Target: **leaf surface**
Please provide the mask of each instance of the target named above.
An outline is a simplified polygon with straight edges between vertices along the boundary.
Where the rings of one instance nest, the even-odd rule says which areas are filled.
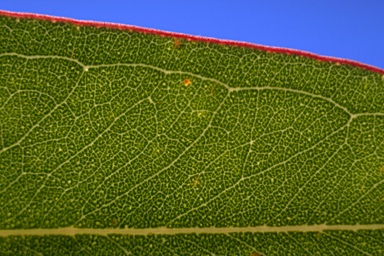
[[[384,71],[347,61],[329,59],[299,52],[176,35],[130,27],[49,19],[2,13],[0,23],[0,254],[120,254],[270,255],[384,255]]]

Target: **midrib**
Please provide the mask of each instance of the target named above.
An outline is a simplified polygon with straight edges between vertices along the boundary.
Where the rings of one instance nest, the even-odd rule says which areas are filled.
[[[278,227],[263,226],[251,227],[217,227],[195,228],[168,228],[164,227],[139,229],[131,228],[118,229],[118,228],[95,229],[89,228],[77,228],[71,227],[52,229],[24,229],[0,230],[0,236],[4,237],[7,236],[22,235],[26,236],[61,235],[66,235],[71,236],[84,234],[85,235],[100,235],[104,236],[112,234],[123,235],[138,235],[161,234],[169,235],[176,234],[189,234],[193,233],[200,234],[206,233],[215,234],[222,234],[252,232],[260,232],[264,233],[273,232],[321,232],[329,230],[354,231],[361,230],[373,230],[384,229],[384,224],[348,225],[329,225],[321,224],[319,225],[282,226]]]

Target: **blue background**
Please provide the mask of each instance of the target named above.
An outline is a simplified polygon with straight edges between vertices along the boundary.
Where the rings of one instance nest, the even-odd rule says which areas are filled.
[[[0,9],[10,11],[29,12],[89,20],[113,22],[140,26],[182,33],[248,42],[265,45],[292,48],[329,56],[351,59],[384,69],[384,0],[323,0],[319,1],[305,0],[268,0],[262,1],[232,0],[195,0],[191,1],[173,0],[129,1],[117,0],[99,1],[69,0],[65,1],[53,0],[18,0],[16,1],[0,1]]]

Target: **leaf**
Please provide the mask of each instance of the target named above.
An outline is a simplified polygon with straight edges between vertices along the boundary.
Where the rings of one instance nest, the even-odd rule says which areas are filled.
[[[350,61],[332,59],[301,52],[180,35],[125,26],[82,22],[49,17],[41,17],[2,12],[0,26],[0,249],[1,254],[88,254],[114,254],[153,255],[157,254],[234,255],[383,255],[384,248],[384,71]]]

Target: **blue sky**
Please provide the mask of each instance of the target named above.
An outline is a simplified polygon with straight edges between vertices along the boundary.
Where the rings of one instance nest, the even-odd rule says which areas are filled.
[[[286,0],[282,1],[270,0],[261,1],[253,0],[198,0],[188,1],[176,0],[126,1],[120,0],[98,1],[72,0],[63,1],[59,0],[17,0],[17,1],[0,1],[0,9],[10,11],[29,12],[89,20],[114,22],[189,34],[248,42],[270,46],[277,46],[303,50],[323,55],[351,59],[384,69],[384,0],[324,0],[320,1],[302,0]]]

